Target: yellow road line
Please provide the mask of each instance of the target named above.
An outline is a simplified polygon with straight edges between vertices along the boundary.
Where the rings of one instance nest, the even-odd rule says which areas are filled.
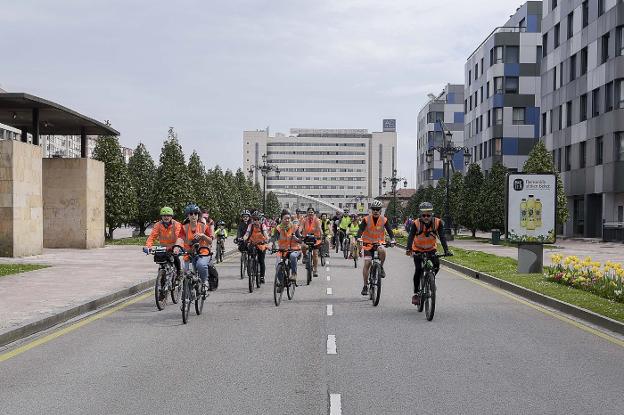
[[[624,341],[615,337],[565,316],[549,310],[542,306],[535,304],[509,293],[504,290],[463,274],[453,269],[444,266],[445,270],[460,277],[483,287],[527,306],[571,325],[586,332],[590,333],[619,346],[624,348]]]
[[[35,340],[8,352],[0,354],[0,363],[19,355],[29,350],[69,333],[90,323],[110,315],[130,305],[145,299],[153,295],[151,292],[133,298],[115,306],[92,315],[71,325]]]

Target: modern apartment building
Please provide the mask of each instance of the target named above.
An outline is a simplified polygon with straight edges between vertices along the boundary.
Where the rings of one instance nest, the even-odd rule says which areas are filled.
[[[552,151],[556,166],[562,174],[571,218],[564,227],[564,234],[588,237],[601,237],[604,227],[615,222],[624,223],[624,3],[620,0],[544,0],[543,5],[543,22],[542,101],[541,119],[543,139],[548,149]]]
[[[383,131],[369,133],[368,129],[308,129],[292,128],[289,135],[278,133],[271,137],[268,130],[243,131],[243,163],[245,171],[249,172],[253,168],[253,179],[262,185],[263,179],[261,172],[253,167],[262,165],[264,154],[268,163],[277,166],[280,171],[279,177],[273,170],[266,178],[267,191],[286,192],[278,195],[281,204],[288,209],[304,209],[310,206],[329,212],[332,206],[353,209],[360,203],[369,203],[374,198],[384,193],[383,178],[391,176],[396,166],[396,152],[397,144],[396,121],[392,119],[383,120]]]
[[[417,152],[417,187],[422,186],[436,185],[438,180],[444,175],[443,168],[443,161],[436,151],[433,163],[428,164],[426,160],[426,154],[429,149],[443,145],[444,134],[440,125],[436,120],[441,120],[452,134],[453,146],[458,147],[464,146],[464,85],[458,84],[447,84],[441,93],[437,96],[430,96],[429,100],[420,111],[418,115]],[[464,161],[462,153],[457,153],[453,161],[453,168],[457,171],[464,171]]]
[[[468,58],[465,67],[464,103],[465,123],[464,141],[472,153],[472,161],[478,164],[487,173],[497,161],[512,171],[521,171],[529,153],[540,137],[540,124],[541,90],[540,65],[543,53],[541,43],[542,1],[529,1],[520,6],[504,25],[494,29]]]

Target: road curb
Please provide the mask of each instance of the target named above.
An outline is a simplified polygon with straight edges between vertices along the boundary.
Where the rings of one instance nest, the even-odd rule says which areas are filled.
[[[605,329],[624,335],[624,324],[618,321],[571,304],[545,295],[498,278],[452,262],[446,259],[440,258],[441,264],[465,275],[487,283],[532,301],[555,309]],[[405,246],[397,245],[405,249]]]
[[[49,329],[86,313],[100,309],[118,301],[132,296],[147,290],[153,287],[154,280],[151,276],[149,280],[139,283],[127,288],[69,309],[62,312],[28,324],[9,331],[4,333],[0,334],[0,347],[2,347],[42,331]],[[224,258],[239,251],[235,249],[224,253]]]

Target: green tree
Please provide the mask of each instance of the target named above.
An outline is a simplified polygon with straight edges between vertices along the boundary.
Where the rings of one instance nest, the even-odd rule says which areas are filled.
[[[431,193],[431,198],[430,202],[434,205],[434,211],[438,217],[444,219],[446,216],[446,208],[445,204],[446,198],[446,178],[440,178],[435,188],[432,188]]]
[[[484,231],[488,231],[492,229],[496,229],[503,230],[505,225],[505,203],[506,179],[508,170],[500,162],[496,162],[489,174],[485,179],[482,187],[480,199],[482,207],[480,217],[481,221],[479,225],[480,229]]]
[[[476,236],[476,231],[479,226],[479,217],[482,207],[480,199],[481,190],[483,185],[483,175],[480,167],[476,164],[471,164],[465,177],[462,194],[463,206],[459,220],[462,225],[471,230],[473,238]]]
[[[404,213],[404,208],[399,200],[397,198],[396,205],[396,221],[394,220],[395,214],[395,199],[391,197],[386,210],[386,216],[392,219],[392,225],[394,226],[396,222],[397,225],[403,221]]]
[[[156,166],[151,156],[143,143],[139,143],[129,160],[128,165],[128,169],[129,175],[132,185],[136,192],[137,202],[138,206],[132,219],[132,223],[139,228],[139,236],[145,236],[145,230],[154,219],[158,216],[160,207],[154,204],[156,176]]]
[[[107,230],[105,237],[112,240],[114,230],[126,223],[129,223],[135,217],[137,208],[137,198],[135,190],[132,185],[126,164],[125,163],[117,137],[111,136],[100,136],[93,151],[93,159],[101,161],[105,164],[105,219]]]
[[[557,201],[556,222],[560,225],[566,222],[569,216],[569,211],[567,205],[567,201],[562,180],[560,174],[556,169],[553,161],[552,154],[548,152],[543,142],[539,141],[533,148],[529,154],[529,156],[523,167],[523,172],[528,173],[554,173],[556,176],[556,193]]]
[[[168,136],[163,145],[160,156],[160,164],[157,170],[157,178],[158,188],[155,199],[157,206],[169,206],[173,208],[177,219],[183,219],[184,215],[184,208],[189,202],[193,201],[193,193],[183,151],[172,126],[168,131]]]
[[[223,175],[223,179],[224,185],[226,189],[226,193],[223,198],[224,199],[222,216],[221,219],[228,223],[235,223],[238,216],[238,206],[236,202],[238,198],[238,192],[235,186],[235,179],[233,174],[231,170],[227,169]]]
[[[274,193],[269,191],[267,192],[266,209],[265,216],[273,218],[278,216],[281,210],[281,206],[277,197]]]
[[[450,194],[449,199],[450,211],[453,224],[452,224],[456,235],[459,227],[459,220],[463,207],[463,202],[462,198],[464,178],[462,173],[456,170],[451,177],[450,186]]]
[[[193,201],[203,208],[208,206],[208,197],[209,191],[207,183],[207,177],[205,167],[196,151],[194,151],[189,158],[187,169],[188,175],[190,179],[191,200]]]
[[[409,200],[406,209],[405,213],[415,218],[419,215],[419,206],[423,199],[424,187],[420,186],[414,194]]]

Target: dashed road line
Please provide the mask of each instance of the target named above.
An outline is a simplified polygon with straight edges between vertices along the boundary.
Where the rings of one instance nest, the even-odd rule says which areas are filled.
[[[339,394],[330,394],[330,410],[329,414],[332,415],[342,415],[341,400],[341,395]]]
[[[326,278],[328,280],[326,281],[331,281],[331,278],[328,274]]]
[[[328,287],[326,292],[328,296],[329,295],[332,295],[333,293],[332,288]]]
[[[329,304],[331,305],[327,305],[326,308],[327,316],[333,316],[333,305]]]
[[[330,355],[337,355],[336,336],[334,335],[328,335],[327,338],[327,354]]]

